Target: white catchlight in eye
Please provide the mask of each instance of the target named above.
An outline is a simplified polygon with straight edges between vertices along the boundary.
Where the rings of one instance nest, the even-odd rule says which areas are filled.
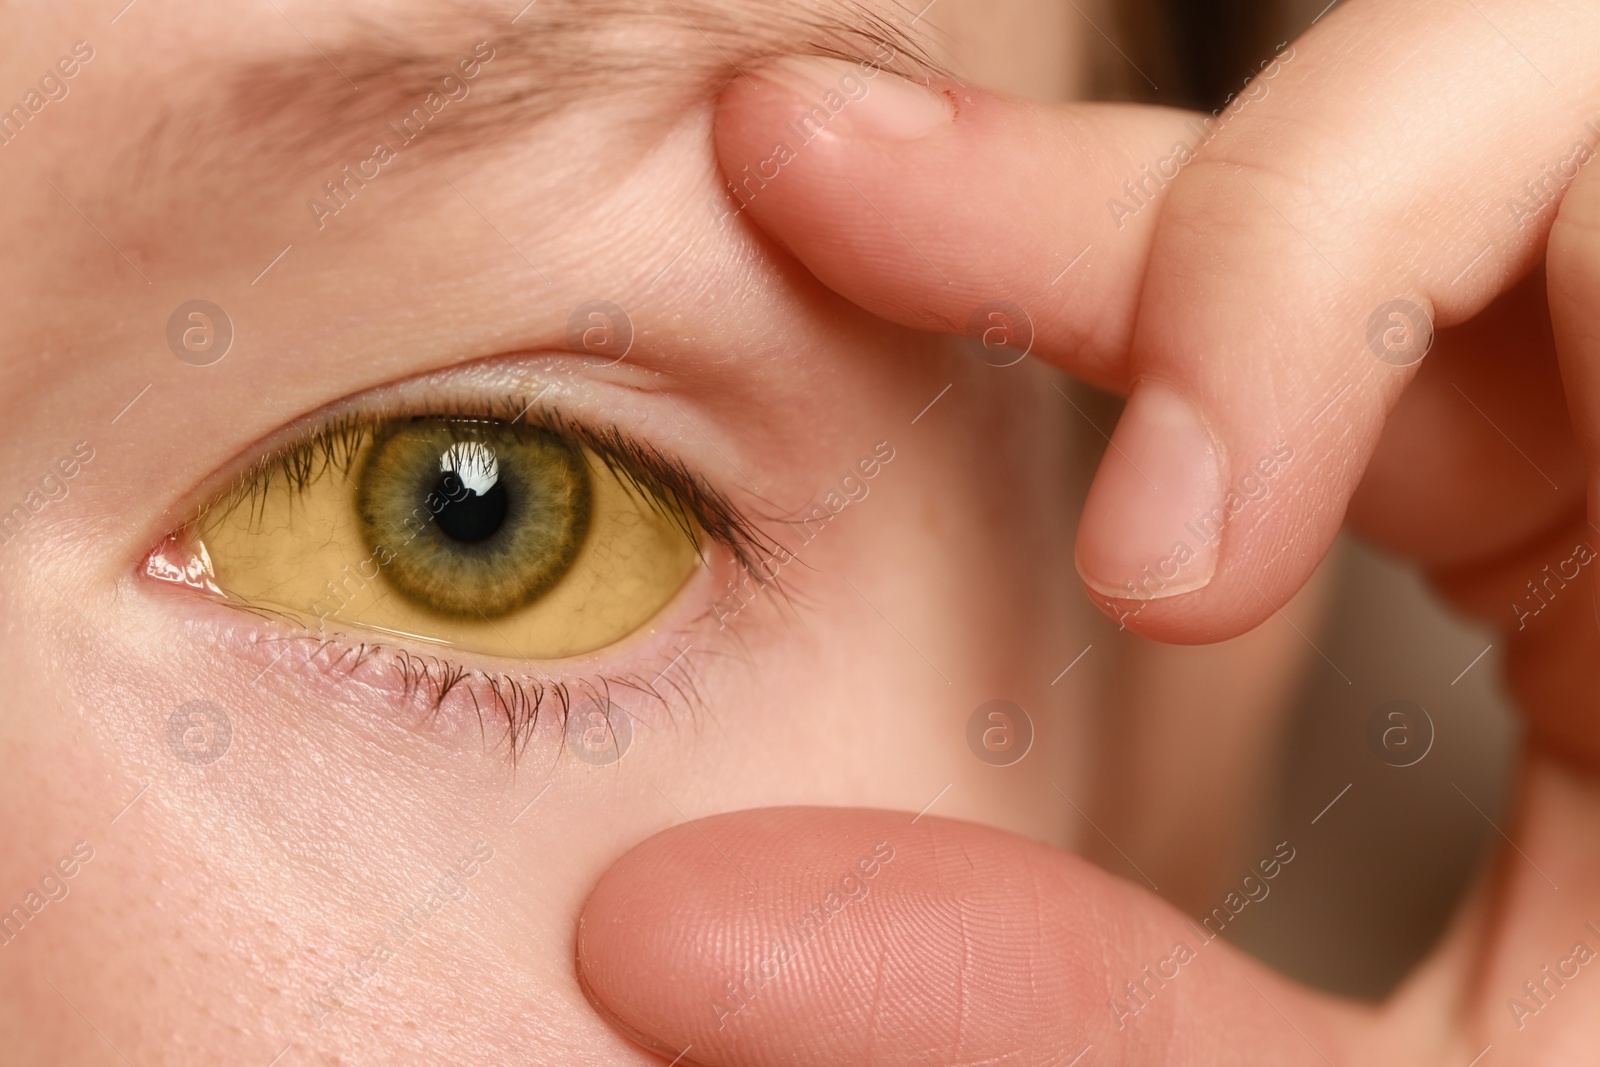
[[[456,474],[464,487],[479,496],[486,495],[498,482],[498,461],[493,451],[477,440],[453,444],[440,458],[441,472]]]

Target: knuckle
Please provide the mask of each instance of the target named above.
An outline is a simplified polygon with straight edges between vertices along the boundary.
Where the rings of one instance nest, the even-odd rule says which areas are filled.
[[[1393,182],[1395,163],[1372,155],[1371,146],[1353,138],[1349,127],[1330,118],[1263,110],[1250,115],[1207,145],[1176,189],[1163,222],[1187,237],[1249,255],[1270,255],[1278,266],[1326,272],[1328,261],[1354,267],[1361,265],[1345,258],[1427,241],[1424,218],[1416,211],[1414,191]]]

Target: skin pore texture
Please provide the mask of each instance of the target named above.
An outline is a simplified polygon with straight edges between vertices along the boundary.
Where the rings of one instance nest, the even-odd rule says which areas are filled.
[[[764,23],[758,5],[614,5],[612,62],[559,109],[531,98],[494,137],[477,125],[513,79],[572,56],[530,58],[577,33],[571,4],[422,12],[405,3],[203,5],[145,0],[120,11],[77,1],[0,11],[0,101],[58,85],[0,149],[1,508],[26,511],[0,544],[1,907],[24,909],[0,946],[0,1041],[6,1064],[655,1063],[590,1006],[574,972],[574,923],[586,894],[617,857],[660,830],[706,815],[781,804],[924,809],[1097,855],[1083,813],[1098,814],[1120,842],[1185,840],[1198,854],[1150,871],[1174,898],[1206,901],[1233,862],[1268,732],[1245,728],[1270,716],[1304,649],[1292,631],[1261,632],[1179,662],[1121,638],[1082,593],[1070,552],[1092,434],[1039,362],[993,368],[961,342],[889,325],[829,290],[730,208],[711,138],[716,92],[731,78],[728,29]],[[756,589],[717,543],[661,614],[605,649],[550,664],[450,652],[467,680],[433,700],[396,658],[440,656],[438,646],[346,630],[327,634],[144,574],[146,557],[252,462],[340,411],[497,405],[524,397],[577,422],[649,443],[749,515],[767,541],[799,547],[774,584]],[[917,29],[935,58],[982,85],[1050,98],[1075,90],[1079,26],[1042,1],[991,19],[982,0],[945,0]],[[574,759],[553,697],[510,758],[499,695],[529,677],[578,694],[613,689],[632,720],[631,748],[611,764]],[[1038,732],[1027,761],[1002,771],[973,758],[968,716],[995,698],[1026,707]],[[199,366],[168,343],[174,310],[195,299],[220,306],[233,328],[225,357]],[[634,337],[624,360],[569,349],[573,311],[596,300],[624,308]],[[1197,802],[1152,768],[1233,739],[1210,795]],[[1204,739],[1162,728],[1172,686],[1223,693]],[[194,700],[226,714],[226,751],[209,762],[184,746]],[[1153,738],[1138,757],[1110,747],[1104,718],[1116,706],[1121,729]],[[432,128],[409,143],[393,127],[419,105]],[[239,85],[274,62],[287,72],[243,98]],[[379,63],[354,41],[399,43],[402,59]],[[798,28],[768,51],[816,48]]]

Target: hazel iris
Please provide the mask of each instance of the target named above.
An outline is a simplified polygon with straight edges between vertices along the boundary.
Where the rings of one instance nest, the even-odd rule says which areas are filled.
[[[493,619],[519,610],[548,592],[570,569],[588,534],[592,509],[590,472],[581,449],[537,428],[494,420],[422,418],[397,421],[376,437],[357,473],[357,509],[363,536],[392,586],[416,607],[444,617]]]

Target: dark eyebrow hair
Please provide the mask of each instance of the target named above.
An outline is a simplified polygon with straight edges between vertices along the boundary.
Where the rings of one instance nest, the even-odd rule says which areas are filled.
[[[429,149],[476,149],[575,107],[635,96],[648,102],[650,113],[671,113],[710,94],[767,57],[801,52],[867,62],[914,78],[942,72],[922,42],[917,15],[894,0],[872,7],[855,0],[535,0],[518,14],[467,6],[431,12],[401,29],[356,20],[343,40],[247,62],[188,116],[165,114],[142,142],[142,160],[202,162],[180,147],[222,140],[248,145],[255,176],[282,166],[316,165],[367,148],[420,108],[430,94],[442,95],[446,76],[467,91],[459,106],[428,127]],[[482,44],[493,50],[493,59],[469,80],[458,66]]]

